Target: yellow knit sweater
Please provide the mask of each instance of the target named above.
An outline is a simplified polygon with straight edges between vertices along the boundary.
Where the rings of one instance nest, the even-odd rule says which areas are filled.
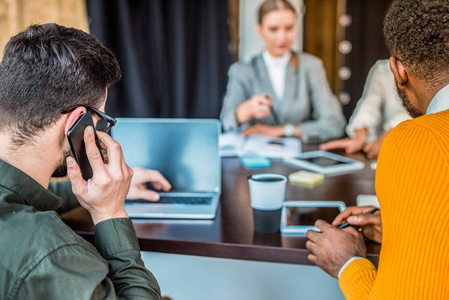
[[[385,139],[379,157],[376,178],[376,192],[380,203],[383,229],[382,245],[378,270],[366,259],[354,260],[343,272],[339,280],[340,286],[347,299],[449,299],[449,110],[435,114],[427,115],[400,124]]]

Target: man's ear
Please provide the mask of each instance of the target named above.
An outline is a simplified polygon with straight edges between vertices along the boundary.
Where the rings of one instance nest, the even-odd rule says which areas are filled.
[[[64,130],[65,135],[66,135],[70,128],[74,127],[73,126],[76,122],[82,115],[86,113],[86,108],[81,106],[80,106],[68,114],[68,116],[66,124]]]
[[[391,70],[396,80],[398,87],[403,90],[405,89],[409,80],[409,76],[408,72],[404,66],[399,60],[394,57],[390,57],[389,61],[390,67]]]

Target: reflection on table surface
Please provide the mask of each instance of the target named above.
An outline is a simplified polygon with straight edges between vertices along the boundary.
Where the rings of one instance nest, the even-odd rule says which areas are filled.
[[[279,160],[272,160],[271,166],[266,169],[245,169],[238,158],[223,158],[222,165],[222,193],[216,218],[212,220],[159,220],[133,219],[141,250],[170,253],[249,260],[301,264],[310,264],[307,259],[308,252],[305,248],[306,238],[285,236],[279,234],[262,234],[254,232],[247,177],[253,174],[270,172],[287,175],[299,169],[285,164]],[[287,183],[286,200],[336,200],[345,202],[347,206],[356,205],[356,197],[361,194],[375,194],[375,187],[374,183],[375,171],[370,168],[371,160],[367,160],[362,153],[347,156],[366,162],[363,170],[351,173],[329,176],[325,178],[324,182],[312,188]],[[74,231],[93,243],[93,224],[88,213],[82,207],[63,215],[62,218]],[[367,243],[368,249],[368,258],[377,264],[380,245],[373,243]]]

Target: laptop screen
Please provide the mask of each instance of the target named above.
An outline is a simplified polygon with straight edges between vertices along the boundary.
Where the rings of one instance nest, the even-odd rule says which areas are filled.
[[[219,154],[218,138],[221,131],[221,126],[218,120],[202,119],[160,119],[138,118],[117,118],[118,122],[111,132],[112,137],[121,144],[127,164],[132,168],[139,167],[157,170],[171,183],[173,192],[219,192],[221,188],[221,161]]]

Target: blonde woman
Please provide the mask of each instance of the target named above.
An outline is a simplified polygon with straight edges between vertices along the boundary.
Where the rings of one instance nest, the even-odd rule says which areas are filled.
[[[229,80],[220,117],[225,131],[243,129],[242,133],[246,135],[257,134],[262,134],[275,137],[292,136],[300,138],[306,142],[317,142],[341,137],[344,132],[345,121],[340,104],[332,93],[327,82],[324,68],[321,60],[309,54],[292,52],[291,47],[296,36],[296,13],[294,7],[286,0],[267,0],[260,6],[258,18],[257,31],[264,41],[264,49],[262,53],[254,57],[249,63],[238,62],[232,65],[229,71]]]

